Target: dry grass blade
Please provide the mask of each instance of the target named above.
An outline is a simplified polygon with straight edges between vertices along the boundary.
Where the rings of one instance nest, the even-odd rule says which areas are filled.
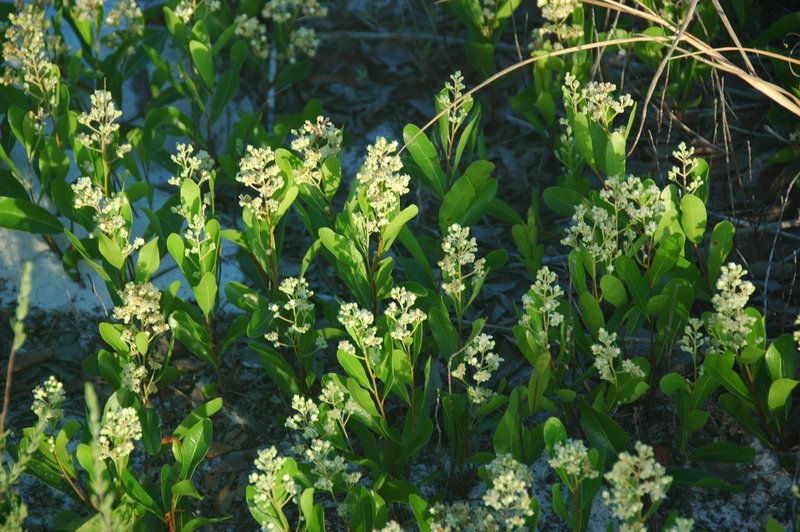
[[[680,34],[679,29],[662,17],[655,14],[628,6],[612,0],[582,0],[586,4],[619,11],[659,25],[671,31],[674,35],[672,39],[681,41],[698,51],[690,52],[684,50],[684,53],[693,57],[712,67],[734,75],[747,83],[752,87],[794,114],[800,117],[800,99],[784,89],[760,77],[745,70],[733,63],[723,55],[722,51],[735,51],[742,55],[746,56],[749,49],[740,46],[738,39],[733,39],[737,46],[717,49],[713,47],[689,33]],[[767,55],[775,59],[795,63],[796,60],[777,54],[761,51],[762,55]]]
[[[778,54],[773,52],[742,47],[729,22],[725,26],[736,46],[715,48],[685,31],[698,0],[692,3],[689,13],[680,28],[671,23],[651,10],[640,9],[623,4],[614,0],[581,0],[588,5],[592,5],[636,17],[660,26],[674,34],[669,37],[639,36],[611,39],[566,48],[538,55],[516,63],[500,71],[477,85],[432,118],[401,148],[400,153],[407,148],[408,144],[438,121],[440,117],[462,104],[464,100],[499,79],[515,71],[542,60],[589,50],[601,49],[612,46],[632,44],[641,42],[670,44],[670,51],[658,69],[660,73],[666,61],[692,57],[712,67],[736,76],[779,105],[800,117],[800,99],[790,92],[756,75],[746,54],[756,54],[792,64],[800,65],[800,60]],[[746,71],[726,58],[723,52],[736,52],[745,58],[745,62],[753,73]],[[646,116],[646,105],[645,105],[637,137],[631,149],[637,144]],[[651,98],[656,81],[661,76],[657,73],[649,90],[647,100]],[[697,51],[690,51],[678,44],[684,43]],[[671,55],[674,50],[681,51],[679,55]]]

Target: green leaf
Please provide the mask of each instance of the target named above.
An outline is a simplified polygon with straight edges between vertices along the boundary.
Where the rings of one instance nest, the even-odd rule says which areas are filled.
[[[192,59],[195,68],[202,79],[208,90],[212,90],[214,86],[214,74],[213,59],[209,48],[203,43],[192,39],[189,43],[189,48]]]
[[[121,340],[121,331],[111,323],[103,322],[99,324],[99,332],[104,341],[113,349],[118,353],[127,354],[129,351],[127,344]]]
[[[143,441],[146,452],[151,456],[155,456],[160,452],[162,444],[161,422],[157,410],[150,408],[140,410],[140,419],[142,427]]]
[[[798,354],[797,347],[792,334],[787,333],[780,336],[773,341],[766,350],[765,359],[770,376],[770,381],[775,381],[783,377],[793,377],[796,373],[798,361]]]
[[[128,469],[124,469],[121,475],[122,483],[126,493],[134,500],[147,510],[163,520],[164,512],[162,509]]]
[[[141,248],[138,252],[137,260],[135,268],[135,280],[139,283],[143,283],[149,280],[158,269],[160,264],[160,257],[158,247],[158,237],[155,237]]]
[[[214,367],[218,364],[209,346],[209,338],[204,326],[197,322],[193,316],[185,311],[174,311],[169,319],[169,323],[175,338],[183,344],[196,357]]]
[[[410,494],[408,500],[415,517],[417,525],[421,532],[430,532],[431,527],[428,521],[429,514],[428,510],[429,506],[427,502],[418,495],[414,494]]]
[[[413,160],[421,170],[426,179],[431,186],[438,197],[443,198],[446,192],[446,177],[439,163],[438,155],[434,146],[425,134],[419,128],[412,124],[407,124],[403,131],[404,142]]]
[[[667,468],[667,474],[673,478],[673,488],[681,489],[694,488],[704,488],[721,489],[733,492],[738,492],[743,489],[743,485],[737,485],[726,483],[714,474],[703,470],[692,468]]]
[[[0,227],[32,233],[45,234],[57,234],[62,232],[64,228],[60,221],[47,210],[26,200],[7,197],[0,197]]]
[[[619,131],[615,130],[609,135],[605,155],[605,175],[610,176],[624,176],[626,163],[626,137]]]
[[[765,532],[786,532],[786,530],[776,519],[771,517],[766,523]],[[800,15],[800,13],[797,14]]]
[[[630,450],[632,447],[630,440],[624,429],[610,417],[596,410],[584,402],[580,407],[580,424],[587,438],[591,443],[595,447],[608,458],[615,457],[621,452]]]
[[[551,457],[556,456],[555,447],[557,443],[565,443],[568,436],[565,428],[562,422],[557,418],[551,417],[546,420],[544,427],[544,437],[548,453]]]
[[[123,255],[119,245],[103,233],[99,233],[97,237],[99,250],[102,255],[111,266],[118,270],[122,270],[125,264],[125,256]]]
[[[629,257],[623,255],[616,259],[616,267],[619,275],[625,283],[632,295],[634,301],[643,313],[647,315],[647,306],[649,291],[646,280],[640,274],[635,262]]]
[[[771,414],[774,414],[785,407],[789,401],[791,396],[792,390],[797,386],[800,381],[787,378],[781,378],[771,383],[768,395],[768,407]]]
[[[651,286],[655,286],[661,279],[665,275],[672,269],[683,251],[685,238],[683,234],[679,233],[674,233],[661,240],[650,268],[647,273]]]
[[[341,349],[337,350],[337,358],[340,364],[347,374],[351,377],[364,389],[370,389],[371,385],[368,377],[360,359]]]
[[[209,316],[213,309],[217,294],[218,289],[215,275],[211,272],[205,272],[200,281],[197,285],[192,288],[197,302],[202,311],[205,316]]]
[[[720,222],[714,227],[709,244],[708,269],[708,277],[709,283],[713,286],[720,274],[721,267],[733,247],[733,242],[735,231],[734,225],[730,222],[726,220]]]
[[[384,243],[383,246],[383,251],[388,250],[406,223],[415,217],[418,213],[417,205],[411,204],[396,215],[395,215],[391,221],[383,230],[382,234]]]
[[[627,295],[624,285],[619,279],[619,278],[612,274],[604,274],[600,281],[601,292],[604,299],[613,306],[618,307],[625,305],[628,302]]]
[[[584,202],[584,197],[579,193],[569,188],[557,187],[549,187],[544,190],[543,197],[545,204],[553,211],[563,216],[572,216],[577,205]]]
[[[197,491],[192,482],[191,479],[187,479],[179,481],[172,486],[172,491],[173,495],[183,496],[190,497],[194,498],[198,500],[202,500],[204,498]]]
[[[172,435],[178,438],[183,438],[191,428],[198,424],[202,420],[207,419],[222,409],[223,405],[223,398],[215,398],[197,407],[191,412],[184,419],[174,431]]]
[[[729,391],[737,397],[748,403],[752,403],[749,391],[739,375],[732,369],[734,358],[733,354],[708,353],[705,359],[703,366],[708,374]]]
[[[322,505],[313,503],[314,493],[314,487],[304,489],[301,496],[299,505],[304,519],[307,524],[307,528],[308,532],[321,532],[325,530],[324,513]]]
[[[699,447],[690,453],[689,459],[700,462],[733,463],[750,463],[755,459],[756,453],[754,448],[739,446],[730,442],[712,442]]]
[[[660,388],[663,393],[667,395],[671,395],[677,391],[683,391],[687,393],[691,393],[691,389],[687,380],[682,375],[672,372],[663,376],[660,381]]]
[[[181,443],[180,476],[183,479],[191,479],[195,470],[205,456],[209,448],[212,438],[212,423],[208,418],[204,418],[189,429]]]
[[[684,232],[688,240],[695,244],[700,243],[705,232],[707,220],[707,215],[705,206],[702,200],[696,196],[691,194],[686,194],[681,199],[680,205],[681,209],[681,224]]]
[[[605,322],[601,308],[593,296],[588,291],[580,294],[578,301],[578,305],[583,319],[592,335],[596,337],[600,328],[605,328]]]
[[[440,230],[444,233],[451,224],[457,223],[463,226],[470,226],[481,218],[488,210],[490,204],[495,197],[498,184],[495,179],[489,177],[495,166],[487,161],[478,160],[472,163],[467,169],[462,177],[455,181],[449,191],[445,194],[439,212],[439,222]]]

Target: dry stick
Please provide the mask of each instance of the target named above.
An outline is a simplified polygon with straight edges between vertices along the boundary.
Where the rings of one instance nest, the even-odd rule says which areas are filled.
[[[787,205],[789,200],[789,195],[795,183],[800,176],[800,172],[798,172],[791,181],[786,190],[786,194],[782,200],[782,202],[776,230],[773,238],[773,242],[770,250],[766,272],[764,283],[764,310],[763,314],[766,318],[767,313],[769,288],[768,283],[771,271],[771,267],[775,249],[777,244],[779,234],[781,233],[781,222]]]

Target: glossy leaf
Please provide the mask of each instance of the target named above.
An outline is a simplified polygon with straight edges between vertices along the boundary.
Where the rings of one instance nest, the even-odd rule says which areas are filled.
[[[212,90],[214,86],[214,74],[213,59],[209,48],[203,43],[192,39],[189,43],[189,48],[193,63],[196,69],[207,89]]]
[[[702,239],[705,232],[707,220],[707,214],[705,205],[701,199],[691,194],[686,194],[681,199],[680,205],[681,207],[681,225],[685,234],[687,239],[694,244],[698,244]]]
[[[0,197],[0,227],[32,233],[47,234],[55,234],[60,233],[65,229],[60,221],[47,210],[26,200],[9,197]]]
[[[755,449],[748,447],[743,447],[730,442],[713,442],[701,446],[692,451],[689,456],[690,459],[700,462],[733,463],[751,463],[755,458],[756,454]]]
[[[785,378],[781,378],[771,383],[768,394],[768,407],[771,414],[774,414],[785,407],[789,401],[792,392],[800,381],[793,379]]]

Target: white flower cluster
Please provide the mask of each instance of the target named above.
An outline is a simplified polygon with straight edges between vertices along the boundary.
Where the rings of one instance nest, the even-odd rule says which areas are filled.
[[[538,0],[537,5],[542,11],[542,16],[546,21],[541,28],[534,29],[532,36],[533,41],[530,46],[532,52],[540,47],[542,42],[547,35],[551,35],[555,37],[554,49],[561,49],[561,42],[581,37],[583,34],[583,28],[577,24],[568,24],[567,21],[580,4],[580,0]]]
[[[291,63],[295,63],[299,54],[303,54],[309,57],[314,57],[319,46],[320,42],[316,35],[314,28],[306,27],[301,27],[291,32],[288,45],[285,53],[284,58]]]
[[[320,42],[313,28],[303,26],[298,28],[293,27],[297,22],[308,18],[325,17],[328,11],[327,7],[322,5],[318,0],[269,0],[265,5],[261,13],[264,18],[273,21],[278,24],[288,24],[290,28],[287,47],[281,58],[293,63],[297,61],[298,53],[302,53],[310,57],[314,57]]]
[[[613,383],[616,382],[616,374],[614,368],[615,361],[621,354],[621,349],[616,345],[617,333],[608,333],[604,328],[600,328],[598,332],[598,343],[594,343],[591,347],[591,351],[595,358],[594,365],[600,375],[600,378]]]
[[[664,532],[691,532],[693,529],[695,523],[693,519],[689,518],[678,517],[672,525],[667,528],[665,528]]]
[[[300,432],[304,443],[295,447],[295,452],[305,458],[312,466],[312,472],[316,477],[315,488],[326,491],[332,491],[336,480],[341,478],[349,488],[360,480],[361,474],[356,471],[348,472],[348,464],[332,443],[321,436],[319,428],[320,417],[326,417],[322,428],[331,436],[338,425],[344,431],[348,418],[356,411],[357,407],[352,399],[346,397],[342,389],[329,381],[324,388],[319,400],[332,408],[326,415],[322,414],[318,406],[310,399],[295,395],[292,400],[292,408],[297,412],[286,421],[286,427]]]
[[[283,23],[295,19],[302,19],[318,17],[325,17],[328,12],[328,8],[321,4],[319,0],[268,0],[262,10],[262,17],[276,21],[274,22]]]
[[[116,109],[111,92],[104,90],[96,90],[90,97],[91,106],[90,111],[79,114],[77,118],[79,123],[89,129],[90,133],[78,133],[77,140],[84,146],[94,151],[103,152],[106,146],[110,146],[119,130],[119,124],[115,121],[122,116],[122,111]],[[118,147],[116,155],[119,159],[131,150],[131,144],[123,144]]]
[[[142,283],[128,282],[119,294],[122,300],[122,306],[115,307],[112,316],[127,325],[134,325],[137,332],[144,332],[150,339],[169,330],[169,326],[165,321],[160,306],[160,291],[151,283]]]
[[[377,327],[373,326],[374,318],[373,314],[367,310],[361,308],[355,303],[345,303],[340,306],[338,320],[346,329],[358,348],[366,357],[367,361],[374,366],[380,363],[382,340],[377,334]],[[349,341],[345,340],[338,343],[338,349],[343,351],[352,356],[358,357],[355,347]]]
[[[583,204],[576,205],[572,218],[572,223],[561,243],[572,248],[584,247],[596,263],[604,266],[606,272],[612,272],[614,268],[613,262],[618,256],[628,253],[639,235],[642,234],[650,238],[654,237],[660,220],[667,209],[665,202],[661,198],[659,188],[652,183],[645,185],[640,178],[633,176],[626,177],[612,176],[605,180],[604,187],[600,192],[600,197],[607,202],[608,207],[593,205],[590,210]],[[620,215],[627,218],[624,224],[620,224]]]
[[[316,424],[320,417],[319,409],[312,399],[303,397],[295,394],[292,398],[292,408],[296,413],[288,418],[285,424],[289,429],[301,432],[303,439],[309,440],[319,437],[319,432],[317,429]]]
[[[40,420],[51,427],[55,426],[63,417],[63,411],[62,407],[65,397],[63,385],[56,377],[51,375],[43,384],[35,387],[33,391],[33,401],[31,409]]]
[[[135,238],[133,243],[129,243],[130,235],[128,225],[122,214],[126,201],[124,193],[116,193],[110,196],[106,197],[100,187],[94,185],[89,177],[80,177],[71,187],[74,193],[74,208],[79,209],[85,207],[90,207],[95,211],[93,217],[95,228],[90,237],[94,238],[102,233],[118,245],[123,256],[127,257],[131,252],[143,246],[145,242],[142,238]]]
[[[380,529],[376,529],[377,532],[404,532],[404,530],[398,522],[394,520],[389,520],[384,527]]]
[[[491,335],[479,333],[464,348],[464,359],[452,370],[451,375],[466,384],[468,400],[474,405],[479,406],[485,403],[495,395],[494,391],[484,386],[491,378],[493,373],[498,369],[500,364],[504,359],[492,351],[496,345]],[[471,379],[467,377],[467,367],[472,369]]]
[[[357,471],[348,472],[348,464],[344,458],[329,441],[317,438],[311,441],[310,445],[306,447],[304,454],[305,459],[313,465],[312,472],[317,478],[314,484],[315,489],[332,492],[334,488],[334,483],[338,478],[342,479],[349,488],[357,484],[361,477],[361,473]]]
[[[750,297],[756,289],[750,281],[742,280],[747,273],[741,266],[732,262],[721,267],[720,275],[716,283],[717,293],[711,298],[714,311],[711,317],[710,325],[724,349],[731,349],[738,352],[746,346],[746,339],[755,320],[753,316],[746,315],[744,311]]]
[[[557,442],[555,446],[555,455],[550,458],[548,464],[555,469],[562,469],[564,473],[569,479],[569,487],[573,492],[583,480],[597,478],[599,475],[599,471],[595,470],[590,460],[587,449],[583,441],[568,438],[565,443]]]
[[[691,355],[693,359],[696,359],[702,348],[707,347],[710,343],[709,339],[704,335],[703,331],[704,323],[699,318],[690,317],[684,329],[684,333],[679,343],[680,349],[686,353]]]
[[[617,222],[616,217],[612,216],[605,208],[593,205],[589,211],[584,204],[577,204],[572,217],[572,225],[567,229],[566,236],[561,240],[561,244],[576,249],[585,248],[596,264],[604,266],[606,272],[611,273],[614,269],[613,261],[621,254]]]
[[[341,386],[335,384],[333,380],[328,380],[324,384],[319,397],[320,404],[327,405],[323,422],[323,429],[326,434],[334,434],[338,427],[346,437],[346,426],[351,416],[360,410],[360,406],[352,398]]]
[[[532,474],[529,467],[517,461],[509,454],[501,454],[486,466],[492,487],[482,496],[483,504],[494,511],[499,524],[507,530],[527,530],[526,519],[534,515],[534,511],[531,506]]]
[[[523,313],[519,321],[520,325],[526,328],[535,335],[537,343],[542,346],[549,346],[548,337],[549,327],[557,327],[563,323],[564,316],[558,310],[559,300],[565,294],[558,284],[557,274],[545,266],[537,270],[536,280],[527,293],[522,297]]]
[[[140,440],[142,436],[142,427],[136,410],[132,406],[119,409],[113,409],[106,412],[104,416],[100,436],[98,441],[101,459],[110,458],[115,461],[127,458],[134,449],[134,442]]]
[[[553,22],[564,20],[570,16],[580,5],[580,0],[538,0],[537,5],[542,11],[542,17],[547,20]]]
[[[279,206],[276,196],[284,186],[285,182],[280,169],[275,162],[275,154],[271,148],[258,148],[248,145],[245,156],[240,162],[239,171],[236,176],[236,180],[246,186],[254,189],[258,192],[258,196],[254,198],[246,194],[240,195],[240,206],[251,209],[256,215],[270,223],[274,223],[272,219]]]
[[[795,342],[798,346],[799,349],[800,347],[800,328],[797,329],[799,330],[794,331],[793,336]],[[798,316],[795,321],[795,325],[796,327],[800,327],[800,316]]]
[[[200,150],[195,156],[193,145],[180,143],[176,145],[177,154],[171,155],[171,160],[178,166],[178,175],[170,177],[167,182],[171,185],[180,187],[184,180],[192,180],[199,186],[213,178],[214,162],[205,150]]]
[[[616,345],[617,337],[617,333],[608,333],[604,328],[600,328],[598,332],[598,342],[593,344],[590,349],[595,358],[594,362],[594,366],[598,371],[602,380],[616,383],[618,373],[627,373],[634,377],[643,378],[645,377],[643,370],[632,361],[628,359],[622,360],[621,367],[615,367],[615,360],[621,356],[621,349]]]
[[[267,26],[256,17],[251,17],[243,13],[237,16],[235,20],[236,27],[234,31],[235,35],[249,42],[250,48],[255,57],[264,60],[268,59],[270,55],[269,32]]]
[[[216,242],[205,233],[205,228],[207,219],[206,214],[210,201],[207,195],[203,195],[200,200],[199,205],[189,204],[181,197],[180,205],[172,207],[172,211],[186,219],[187,227],[184,233],[184,238],[189,245],[185,248],[184,253],[186,257],[196,256],[198,266],[207,255],[216,251]],[[171,159],[178,167],[177,175],[170,178],[167,183],[181,188],[183,182],[189,180],[193,181],[200,187],[205,182],[213,182],[214,174],[214,162],[205,150],[201,150],[194,156],[194,148],[190,145],[179,143],[177,147],[177,154],[172,154]],[[196,275],[200,274],[199,270]]]
[[[499,5],[499,0],[480,0],[478,3],[479,14],[481,19],[479,24],[482,35],[488,39],[492,36],[495,27]]]
[[[308,283],[304,278],[287,277],[282,280],[278,290],[286,296],[286,302],[281,305],[273,302],[270,306],[270,310],[273,314],[274,318],[287,324],[286,332],[289,344],[282,342],[278,331],[272,331],[266,334],[265,338],[272,343],[276,349],[287,346],[295,346],[300,336],[309,332],[314,316],[315,305],[309,300],[315,293],[308,289]]]
[[[668,179],[676,183],[683,189],[684,193],[693,194],[698,190],[703,183],[701,177],[692,174],[697,164],[697,160],[694,156],[695,151],[695,147],[687,148],[685,143],[681,141],[677,150],[672,152],[673,157],[677,159],[681,167],[675,166],[668,172]]]
[[[105,23],[111,28],[116,28],[117,30],[107,35],[106,40],[110,46],[119,46],[125,38],[136,37],[140,37],[144,35],[145,26],[143,12],[138,4],[137,0],[118,0],[106,16]]]
[[[661,200],[659,188],[654,184],[645,185],[640,178],[633,176],[625,178],[618,176],[612,176],[605,180],[604,187],[600,192],[600,197],[612,205],[616,213],[624,212],[629,219],[624,232],[626,249],[631,245],[635,237],[634,225],[642,230],[645,235],[652,238],[655,234],[660,218],[667,209],[665,202]]]
[[[399,209],[401,197],[409,191],[408,185],[410,180],[410,175],[400,173],[403,166],[399,155],[395,154],[398,147],[397,141],[388,141],[383,137],[378,137],[375,143],[367,148],[368,153],[361,171],[355,176],[360,188],[362,188],[369,204],[370,213],[365,215],[366,229],[368,234],[377,233],[389,224],[391,215]]]
[[[300,153],[303,161],[302,166],[295,171],[294,176],[296,183],[323,189],[323,178],[322,167],[326,160],[340,154],[343,137],[342,130],[335,127],[330,120],[322,116],[318,116],[315,122],[307,120],[300,129],[290,131],[296,137],[291,143],[292,149]]]
[[[417,308],[412,308],[416,301],[417,296],[411,292],[402,287],[394,287],[390,293],[391,297],[394,301],[390,302],[385,312],[389,326],[391,337],[395,340],[404,343],[410,342],[414,333],[419,326],[426,318],[425,313]]]
[[[76,19],[94,24],[98,14],[102,11],[104,4],[104,0],[75,0],[74,6]]]
[[[50,21],[43,9],[35,3],[25,3],[21,9],[8,15],[8,25],[5,31],[5,38],[2,50],[5,69],[1,82],[6,85],[19,84],[24,91],[33,96],[36,101],[52,109],[56,106],[58,97],[58,87],[60,75],[57,66],[51,61],[50,54],[56,46],[49,35]]]
[[[437,96],[437,101],[441,109],[450,109],[448,112],[448,120],[450,124],[451,131],[455,131],[461,124],[467,116],[467,111],[464,107],[473,101],[470,95],[457,105],[453,104],[462,97],[465,88],[463,75],[460,71],[456,71],[450,77],[450,81],[445,83],[444,89]]]
[[[174,12],[177,18],[186,25],[190,25],[195,17],[196,13],[201,7],[205,6],[207,13],[216,12],[221,6],[220,0],[180,0]]]
[[[442,288],[446,294],[455,300],[459,300],[466,288],[465,281],[471,278],[474,285],[484,277],[485,258],[475,259],[478,248],[475,237],[469,239],[470,227],[463,227],[458,224],[452,224],[442,242],[443,259],[437,263],[442,272]],[[467,267],[471,267],[471,271],[467,271]]]
[[[450,504],[436,503],[430,507],[431,525],[431,532],[491,532],[499,530],[493,514],[482,506],[474,506],[467,502],[460,501]]]
[[[565,105],[569,105],[575,112],[583,112],[593,121],[603,126],[609,132],[614,120],[617,116],[624,113],[626,109],[633,106],[634,102],[629,94],[625,94],[617,98],[613,97],[617,89],[615,84],[604,82],[589,82],[584,88],[580,88],[580,83],[574,75],[567,73],[564,84],[562,88]]]
[[[255,492],[254,499],[257,504],[266,506],[274,501],[279,504],[285,501],[276,501],[281,491],[285,491],[285,497],[290,498],[295,497],[297,492],[296,486],[287,473],[280,474],[287,458],[278,455],[277,449],[272,446],[265,449],[260,450],[254,464],[257,471],[250,474],[248,479]],[[260,524],[267,525],[265,522]]]
[[[158,391],[156,384],[150,377],[148,373],[148,369],[154,372],[161,368],[161,362],[158,357],[152,356],[148,358],[143,366],[140,361],[126,363],[122,368],[122,377],[121,381],[122,387],[133,392],[140,397],[149,397]],[[133,350],[136,344],[130,344]]]
[[[663,500],[673,479],[666,475],[664,467],[655,461],[652,447],[637,441],[635,447],[637,455],[632,455],[626,452],[621,452],[611,471],[605,474],[605,479],[611,484],[611,490],[603,490],[602,495],[604,503],[611,508],[613,515],[628,525],[641,522],[645,499],[649,500],[651,505],[659,503]]]

